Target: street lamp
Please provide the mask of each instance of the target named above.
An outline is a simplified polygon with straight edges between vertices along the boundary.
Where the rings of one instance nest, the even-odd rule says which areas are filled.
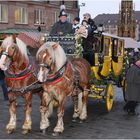
[[[86,5],[86,3],[83,3],[79,4],[79,12],[80,12],[80,7],[85,7]],[[79,16],[79,15],[78,14],[78,16]],[[79,14],[80,14],[80,13],[79,13]]]

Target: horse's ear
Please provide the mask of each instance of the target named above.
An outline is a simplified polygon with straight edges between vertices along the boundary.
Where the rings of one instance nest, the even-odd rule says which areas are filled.
[[[15,34],[13,35],[12,36],[14,43],[16,43],[16,35]]]
[[[10,46],[14,41],[12,36],[7,36],[3,41],[1,45],[2,46],[7,47],[5,46]]]
[[[59,47],[59,43],[54,43],[56,44],[52,45],[52,48],[55,49]]]

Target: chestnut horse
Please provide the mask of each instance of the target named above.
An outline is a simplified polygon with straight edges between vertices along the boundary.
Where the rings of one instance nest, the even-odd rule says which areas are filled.
[[[72,61],[68,60],[64,51],[61,46],[57,43],[53,42],[45,42],[39,49],[36,55],[36,57],[39,67],[38,75],[37,77],[40,82],[43,82],[43,90],[44,88],[43,96],[43,100],[44,104],[42,104],[42,106],[40,128],[45,133],[45,129],[49,127],[49,120],[48,116],[50,113],[48,109],[49,104],[54,100],[58,101],[58,105],[57,116],[58,118],[56,126],[54,129],[54,131],[53,135],[58,135],[58,134],[63,132],[64,130],[63,118],[64,114],[64,107],[67,96],[72,96],[74,101],[74,112],[73,117],[74,119],[78,118],[81,120],[85,120],[87,117],[87,104],[88,94],[90,87],[90,82],[89,84],[90,78],[91,69],[90,65],[85,59],[81,58],[74,58]]]
[[[8,36],[3,42],[1,46],[1,50],[2,50],[1,54],[0,63],[0,68],[5,71],[7,85],[8,87],[8,93],[10,105],[9,106],[10,119],[9,122],[6,127],[8,133],[13,133],[16,128],[16,100],[18,96],[21,96],[25,98],[25,104],[24,108],[26,116],[25,119],[24,123],[22,127],[23,129],[23,133],[25,134],[29,132],[30,132],[31,128],[32,121],[31,120],[32,100],[32,93],[35,92],[35,93],[38,92],[38,94],[40,97],[41,99],[41,94],[43,90],[41,86],[38,84],[38,81],[35,75],[35,71],[34,64],[30,55],[29,57],[26,45],[20,39],[16,38],[16,43],[14,43],[12,36]]]

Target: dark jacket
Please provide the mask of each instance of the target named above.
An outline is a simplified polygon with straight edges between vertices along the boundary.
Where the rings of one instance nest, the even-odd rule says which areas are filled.
[[[128,70],[126,76],[126,84],[127,82],[125,97],[127,101],[133,101],[140,102],[140,67],[138,67],[138,66],[134,64],[134,65],[131,66]]]
[[[3,80],[5,77],[4,71],[0,69],[0,80]]]
[[[90,20],[89,18],[88,23],[90,26],[92,30],[92,32],[96,30],[97,28],[97,26],[96,26],[94,21],[91,19]]]
[[[60,35],[59,32],[62,32],[64,34],[62,35],[72,34],[72,24],[67,21],[63,23],[60,21],[59,21],[54,24],[50,33],[51,36],[56,35]]]

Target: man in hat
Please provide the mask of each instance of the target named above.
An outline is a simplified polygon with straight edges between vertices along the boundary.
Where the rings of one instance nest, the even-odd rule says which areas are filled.
[[[55,35],[59,35],[57,36],[63,35],[72,34],[72,24],[71,23],[67,21],[67,15],[64,10],[65,9],[61,10],[59,17],[59,21],[54,24],[51,31],[50,30],[50,35],[52,36]]]

